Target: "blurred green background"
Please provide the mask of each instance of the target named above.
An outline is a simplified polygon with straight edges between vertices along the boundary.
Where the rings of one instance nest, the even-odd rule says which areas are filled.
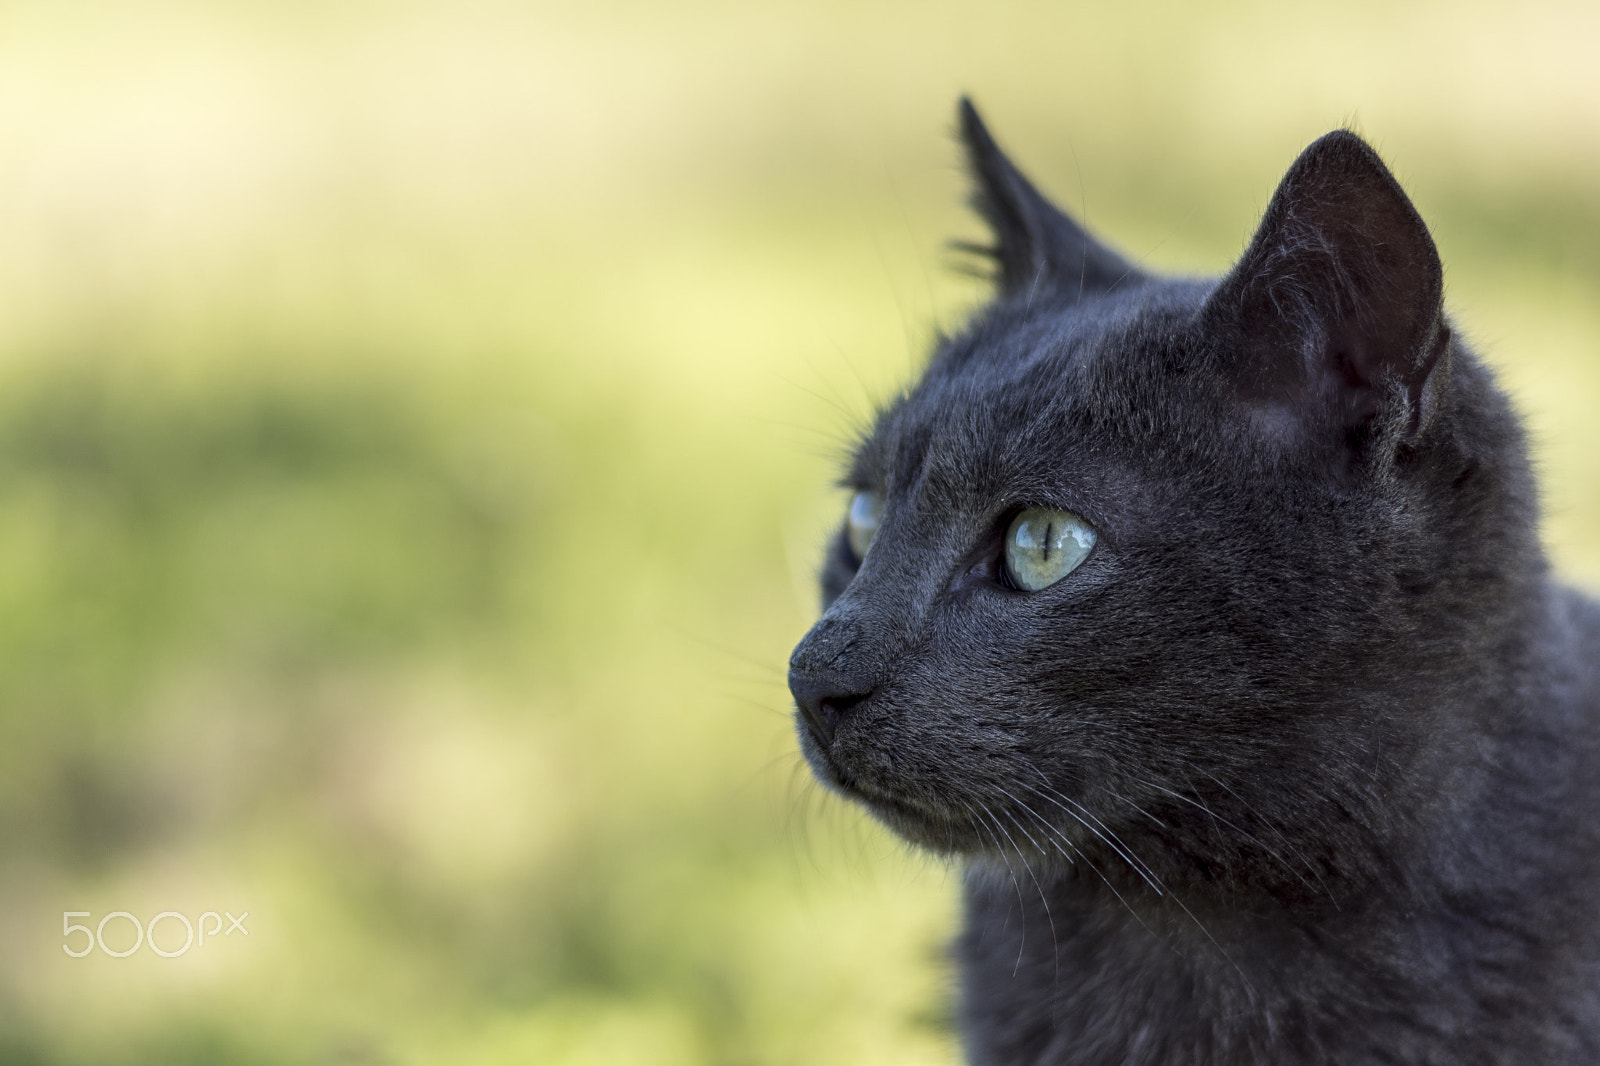
[[[1600,588],[1600,201],[1600,10],[1588,4],[1170,4],[277,2],[53,2],[0,4],[0,1062],[15,1063],[905,1064],[954,1062],[942,946],[953,929],[956,878],[817,791],[795,753],[782,674],[788,650],[814,617],[817,550],[839,511],[832,466],[851,427],[915,370],[937,326],[955,327],[983,289],[950,269],[944,239],[975,236],[950,134],[957,93],[972,91],[1023,166],[1114,244],[1162,269],[1211,273],[1231,261],[1293,154],[1320,132],[1352,122],[1384,150],[1437,232],[1452,306],[1530,417],[1545,481],[1552,552],[1567,574]],[[249,912],[248,935],[216,936],[181,956],[66,957],[57,919],[64,912]],[[104,929],[113,948],[133,941],[120,918]]]

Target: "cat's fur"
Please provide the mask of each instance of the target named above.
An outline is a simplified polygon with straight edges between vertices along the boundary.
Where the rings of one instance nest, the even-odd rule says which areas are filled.
[[[941,341],[919,383],[884,409],[856,451],[847,484],[886,493],[884,523],[862,561],[840,532],[823,575],[826,613],[796,649],[789,669],[802,747],[817,775],[919,845],[961,857],[966,866],[958,1019],[969,1059],[978,1064],[1600,1063],[1600,606],[1551,580],[1538,538],[1536,493],[1518,417],[1441,310],[1441,264],[1424,223],[1373,150],[1349,131],[1320,138],[1292,165],[1241,262],[1219,281],[1157,278],[1094,241],[1022,178],[963,101],[962,127],[980,211],[993,229],[998,293],[958,337]],[[1078,571],[1041,592],[1018,592],[996,579],[1006,522],[1026,505],[1073,509],[1098,530],[1099,544]]]

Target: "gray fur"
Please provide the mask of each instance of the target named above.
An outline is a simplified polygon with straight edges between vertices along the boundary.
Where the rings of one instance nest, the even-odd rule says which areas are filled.
[[[920,381],[882,411],[855,453],[847,484],[887,493],[883,527],[862,561],[836,536],[823,575],[826,611],[790,661],[801,747],[819,778],[916,843],[965,863],[965,928],[958,941],[960,1027],[971,1062],[982,1064],[1600,1063],[1600,764],[1600,607],[1551,579],[1538,541],[1536,493],[1522,431],[1509,403],[1442,313],[1439,259],[1422,220],[1369,146],[1347,131],[1321,138],[1293,165],[1240,264],[1218,281],[1153,278],[1095,242],[1021,177],[963,101],[963,126],[981,210],[994,229],[997,296],[958,337],[940,343]],[[1059,584],[1028,594],[1005,584],[1000,539],[1012,516],[1029,504],[1070,508],[1100,533],[1089,560]]]

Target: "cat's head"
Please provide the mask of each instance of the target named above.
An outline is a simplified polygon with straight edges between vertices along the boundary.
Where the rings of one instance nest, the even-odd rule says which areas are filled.
[[[824,615],[793,652],[789,676],[803,751],[818,776],[916,843],[954,853],[1021,853],[1043,863],[1140,844],[1139,863],[1210,863],[1215,877],[1247,876],[1285,833],[1318,838],[1308,869],[1373,852],[1397,795],[1437,750],[1449,693],[1473,674],[1472,657],[1495,654],[1518,592],[1540,565],[1518,426],[1478,362],[1454,339],[1441,307],[1442,266],[1425,224],[1375,152],[1352,132],[1336,131],[1311,144],[1287,172],[1243,258],[1220,280],[1158,278],[1098,243],[1041,195],[1003,155],[966,101],[960,119],[980,212],[993,230],[997,294],[958,337],[940,343],[920,381],[881,412],[856,449],[844,480],[855,496],[824,564]]]

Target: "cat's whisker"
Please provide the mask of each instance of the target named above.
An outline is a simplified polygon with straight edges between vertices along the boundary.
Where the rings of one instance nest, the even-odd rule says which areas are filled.
[[[1210,806],[1202,801],[1191,799],[1190,802],[1195,804],[1211,819],[1214,828],[1220,832],[1221,826],[1225,824],[1244,835],[1248,838],[1254,840],[1254,837],[1249,834],[1241,827],[1234,825],[1226,819],[1216,814]],[[1185,774],[1185,781],[1189,792],[1199,797],[1199,790],[1195,785],[1193,780]]]
[[[1333,904],[1336,910],[1340,909],[1337,899],[1317,869],[1293,844],[1273,820],[1269,819],[1218,777],[1206,771],[1200,771],[1221,787],[1243,806],[1245,810],[1256,817],[1283,842],[1284,846],[1306,867]]]
[[[1038,822],[1045,832],[1047,839],[1061,856],[1071,865],[1076,865],[1075,855],[1089,861],[1087,857],[1076,844],[1057,827],[1041,816],[1033,809],[1024,804],[1002,788],[994,786],[998,789]]]
[[[1032,880],[1039,895],[1052,935],[1052,946],[1059,949],[1059,939],[1046,893],[1036,874],[1024,855],[1021,859],[1024,868]],[[1005,817],[1021,833],[1044,855],[1045,851],[1015,816],[1011,811],[1004,811]],[[1059,967],[1059,950],[1051,952]],[[1007,837],[1011,839],[1008,832]]]
[[[817,863],[810,830],[810,805],[817,792],[816,779],[807,772],[803,759],[792,766],[786,788],[787,798],[783,833],[791,846],[797,862],[803,857],[811,866],[814,871],[820,868]]]
[[[766,658],[751,655],[728,646],[715,639],[681,625],[669,624],[668,628],[675,636],[756,670],[766,679],[786,677],[786,671]]]
[[[973,828],[977,833],[981,846],[987,841],[991,842],[997,854],[1001,849],[998,840],[984,820],[977,813],[972,806],[961,800],[956,800],[967,812]]]
[[[881,403],[881,397],[869,386],[857,367],[848,349],[836,340],[829,338],[829,346],[855,383],[859,396],[859,401],[865,404],[869,412],[877,410]],[[827,382],[833,394],[843,402],[847,402],[847,398],[833,385],[831,377],[824,376],[819,368],[809,355],[801,355],[807,365],[819,379]]]
[[[1139,913],[1118,890],[1102,870],[1058,828],[1044,819],[1023,803],[1023,807],[1056,839],[1061,842],[1056,847],[1072,862],[1071,856],[1061,848],[1063,844],[1077,853],[1139,925],[1145,929],[1151,936],[1159,940],[1164,939],[1150,927]],[[1009,796],[1003,788],[999,790]],[[1014,796],[1012,801],[1020,803]]]
[[[1257,993],[1252,982],[1242,968],[1233,959],[1222,945],[1204,924],[1182,900],[1178,896],[1175,892],[1165,891],[1154,882],[1150,882],[1152,888],[1156,891],[1158,895],[1171,900],[1207,939],[1229,965],[1237,972],[1247,991],[1253,1000],[1257,997]],[[1107,886],[1137,919],[1139,917],[1130,905],[1122,897],[1111,884],[1102,874],[1102,880],[1106,881]],[[1112,845],[1119,855],[1123,856],[1137,872],[1144,876],[1143,871],[1139,870],[1142,864],[1134,865],[1134,861],[1130,854],[1126,854]],[[1100,836],[1089,823],[1080,818],[1067,808],[1063,807],[1061,808],[1075,818],[1082,824],[1097,836]],[[1149,927],[1140,918],[1140,924],[1149,930]],[[1049,795],[1040,793],[1045,799],[1051,799]],[[1024,787],[1033,788],[1025,782],[1024,782]],[[1063,795],[1062,798],[1072,802],[1069,798]],[[1106,840],[1102,836],[1101,840]],[[1110,841],[1106,841],[1109,846]],[[1148,876],[1145,880],[1149,881]],[[1096,867],[1096,872],[1099,872]]]
[[[772,702],[751,697],[738,695],[724,690],[719,695],[730,703],[739,705],[747,709],[752,709],[768,714],[773,714],[785,719],[790,718],[794,712],[793,704],[785,706],[774,706]]]
[[[1003,814],[1005,820],[1010,822],[1018,831],[1033,846],[1034,850],[1044,854],[1046,850],[1039,846],[1038,841],[1019,823],[1011,812],[1002,808],[998,815],[991,808],[990,813],[998,822]],[[1026,854],[1016,843],[1014,838],[1007,832],[1006,837],[1012,844],[1013,848],[1018,854],[1024,868],[1032,873]]]
[[[1002,788],[1001,792],[1044,827],[1045,838],[1070,865],[1076,865],[1075,858],[1061,845],[1073,846],[1056,828],[1025,803]],[[1052,934],[1052,960],[1055,977],[1059,981],[1060,960],[1059,939],[1045,892],[1035,876],[1035,880]],[[1007,812],[1013,824],[1044,854],[1049,854],[1027,830],[1013,813]],[[1139,921],[1139,916],[1134,912],[1135,919]]]
[[[1201,921],[1177,895],[1163,888],[1154,874],[1124,846],[1114,832],[1107,827],[1106,832],[1119,842],[1114,844],[1103,836],[1087,821],[1059,803],[1055,804],[1110,846],[1149,884],[1159,897],[1170,898],[1209,941],[1236,972],[1244,982],[1252,997],[1256,997],[1254,987],[1248,977]],[[1091,863],[1090,865],[1134,917],[1148,930],[1150,928],[1104,875]],[[1084,810],[1084,814],[1103,826],[1099,819],[1066,796],[1051,788],[1062,799]],[[1024,788],[1028,788],[1051,802],[1056,802],[1052,796],[1038,789],[1026,782],[1022,782]]]
[[[847,423],[853,427],[862,425],[863,420],[861,412],[850,407],[848,403],[833,387],[827,376],[822,374],[809,358],[805,358],[809,368],[817,378],[827,386],[833,396],[826,395],[795,380],[781,374],[777,375],[778,379],[788,386],[798,389],[830,407],[843,416]]]
[[[1041,817],[1034,809],[1000,786],[993,786],[1014,803],[1022,810],[1039,822],[1053,830],[1055,827],[1051,826],[1049,822]],[[1024,832],[1037,848],[1037,842],[1022,826],[1018,825],[1019,830]],[[1058,847],[1057,848],[1069,863],[1074,863],[1072,857]]]
[[[1018,846],[996,814],[985,806],[980,805],[980,807],[1005,838],[1011,847],[1011,851],[1017,855],[1025,870],[1031,872],[1027,862],[1026,856],[1022,849]]]
[[[1019,936],[1019,950],[1013,972],[1013,978],[1019,972],[1026,947],[1026,908],[1020,884],[1000,842],[998,836],[991,831],[989,835],[993,841],[996,852],[1005,866],[1017,896],[1020,927]],[[980,840],[982,836],[983,820],[977,812],[963,801],[958,801],[966,808],[980,828]],[[979,801],[977,810],[987,814],[992,821],[994,815]]]
[[[1156,782],[1134,777],[1130,779],[1147,787],[1152,788],[1199,809],[1209,817],[1218,828],[1225,825],[1279,863],[1309,889],[1316,891],[1318,886],[1313,884],[1293,863],[1249,831],[1218,814],[1202,801],[1175,791]]]
[[[803,757],[798,751],[789,750],[775,755],[764,762],[759,764],[747,775],[739,781],[737,788],[746,788],[770,772],[775,765],[786,764],[790,767],[791,781],[797,772],[802,772],[806,769]]]
[[[1113,799],[1125,805],[1149,822],[1163,829],[1170,829],[1167,823],[1142,807],[1129,798],[1105,785],[1101,785],[1100,790]]]
[[[1027,782],[1021,782],[1022,787],[1026,788],[1058,807],[1082,825],[1119,855],[1159,896],[1164,895],[1164,887],[1152,871],[1127,848],[1116,834],[1108,828],[1103,832],[1084,817],[1062,804],[1060,799],[1070,803],[1103,827],[1103,823],[1075,801],[1051,788],[1048,792],[1041,790]]]

